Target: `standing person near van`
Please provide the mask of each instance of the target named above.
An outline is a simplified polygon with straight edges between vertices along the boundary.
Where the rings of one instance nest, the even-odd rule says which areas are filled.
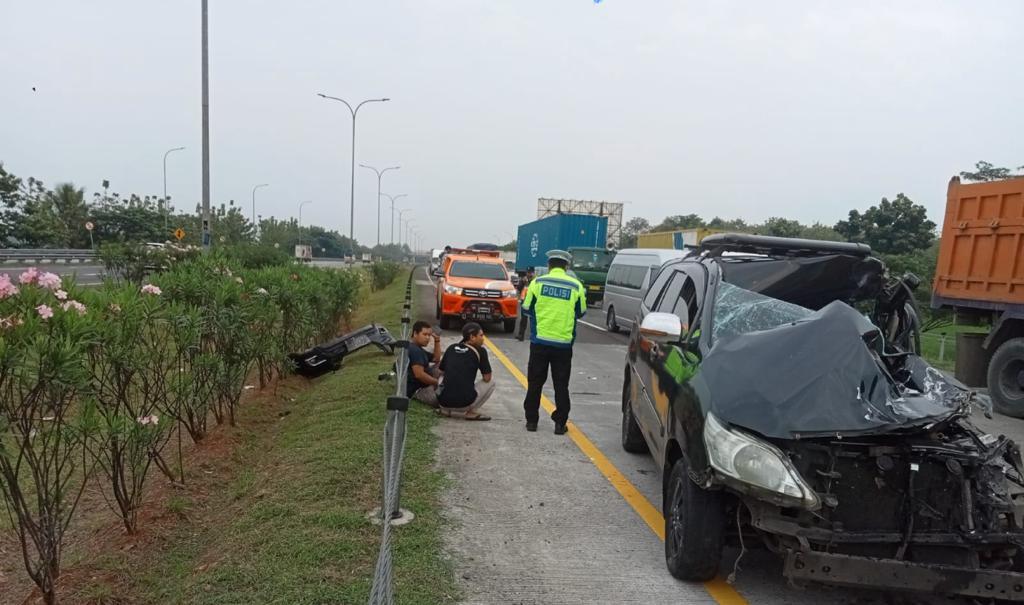
[[[528,386],[524,404],[527,431],[536,432],[538,423],[541,393],[548,376],[549,366],[554,387],[556,408],[551,417],[555,424],[554,434],[565,435],[570,409],[569,383],[577,320],[586,313],[586,292],[581,282],[565,273],[572,259],[568,252],[561,250],[552,250],[547,253],[549,272],[531,282],[522,306],[530,318],[532,324],[530,353],[527,372]]]

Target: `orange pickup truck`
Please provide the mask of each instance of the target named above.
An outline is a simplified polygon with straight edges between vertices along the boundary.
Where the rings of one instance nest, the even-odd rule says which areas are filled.
[[[442,329],[449,329],[454,318],[482,323],[501,322],[506,333],[514,331],[519,311],[518,293],[498,252],[462,249],[455,249],[445,256],[441,277],[437,283],[436,314]]]

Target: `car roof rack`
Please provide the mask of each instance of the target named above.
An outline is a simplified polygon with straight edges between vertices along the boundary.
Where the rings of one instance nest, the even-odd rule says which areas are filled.
[[[723,252],[736,252],[777,256],[807,256],[840,254],[861,257],[867,257],[873,254],[869,245],[861,243],[839,242],[734,233],[723,233],[704,237],[699,248],[719,256]]]

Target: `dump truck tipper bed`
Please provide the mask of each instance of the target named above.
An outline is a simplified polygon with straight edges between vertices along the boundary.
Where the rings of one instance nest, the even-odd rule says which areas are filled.
[[[961,321],[990,323],[992,327],[982,346],[987,366],[987,382],[994,404],[999,411],[1017,417],[1024,417],[1024,178],[964,184],[955,176],[949,184],[938,260],[933,287],[932,307],[953,309]]]

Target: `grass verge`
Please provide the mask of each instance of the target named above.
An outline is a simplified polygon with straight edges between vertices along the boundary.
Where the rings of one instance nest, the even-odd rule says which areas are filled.
[[[382,434],[385,398],[393,389],[393,381],[378,382],[377,375],[390,367],[392,358],[367,348],[351,357],[340,372],[303,384],[302,379],[292,379],[279,390],[279,401],[245,410],[234,446],[224,454],[232,459],[229,470],[200,496],[176,495],[165,504],[166,514],[181,519],[147,549],[128,558],[121,552],[107,557],[96,565],[119,578],[132,602],[216,604],[239,603],[366,603],[379,547],[380,529],[367,521],[366,515],[380,500]],[[400,603],[427,604],[451,602],[456,599],[453,571],[442,555],[442,520],[439,499],[444,477],[434,468],[435,436],[431,429],[436,419],[424,408],[410,408],[401,503],[416,513],[416,521],[394,532],[395,595]],[[374,321],[386,325],[397,336],[406,281],[404,271],[390,287],[367,295],[352,324],[358,326]],[[85,585],[80,593],[93,599],[108,592],[100,585]],[[217,468],[201,466],[196,473],[221,473]]]
[[[967,326],[954,324],[935,329],[921,334],[921,342],[922,356],[934,366],[949,371],[954,370],[957,350],[956,338],[958,333],[964,332],[973,333],[985,333],[989,330],[988,326]]]

